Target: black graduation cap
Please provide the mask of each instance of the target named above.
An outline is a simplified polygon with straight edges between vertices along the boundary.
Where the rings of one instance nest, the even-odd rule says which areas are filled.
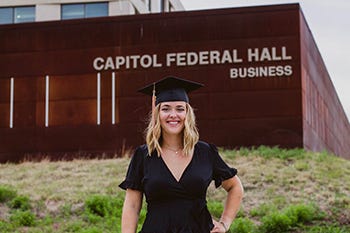
[[[156,101],[155,102],[156,105],[162,102],[175,101],[184,101],[188,103],[189,99],[187,93],[195,90],[205,85],[193,81],[187,80],[172,76],[168,76],[163,79],[148,85],[137,91],[150,96],[153,96],[153,91],[155,90]]]

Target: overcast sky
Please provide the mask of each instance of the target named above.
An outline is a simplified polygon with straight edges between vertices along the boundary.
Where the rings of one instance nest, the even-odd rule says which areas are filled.
[[[278,0],[181,0],[186,10],[208,9],[247,6],[251,6],[288,3],[300,3],[302,10],[319,49],[339,98],[341,102],[349,120],[350,120],[350,33],[350,0],[302,0],[298,1]]]

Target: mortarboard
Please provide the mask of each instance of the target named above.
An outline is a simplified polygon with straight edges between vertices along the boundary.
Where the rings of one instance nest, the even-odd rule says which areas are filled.
[[[150,96],[156,95],[155,105],[156,105],[162,102],[175,101],[184,101],[188,103],[189,99],[187,93],[195,90],[205,85],[199,83],[188,80],[183,79],[172,76],[168,76],[163,79],[148,85],[137,91]]]

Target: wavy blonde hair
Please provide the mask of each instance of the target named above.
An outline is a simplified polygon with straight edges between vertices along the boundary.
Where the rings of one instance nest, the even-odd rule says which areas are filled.
[[[194,111],[192,107],[186,102],[186,114],[184,123],[183,136],[183,151],[185,155],[192,155],[194,151],[194,147],[196,143],[197,143],[199,139],[199,135],[198,130],[196,126],[196,121]],[[146,129],[146,142],[148,149],[149,156],[153,151],[157,151],[159,157],[162,152],[161,146],[162,140],[162,131],[160,123],[160,104],[158,104],[155,109],[154,115],[155,121],[152,121],[152,113],[150,114],[148,126]]]

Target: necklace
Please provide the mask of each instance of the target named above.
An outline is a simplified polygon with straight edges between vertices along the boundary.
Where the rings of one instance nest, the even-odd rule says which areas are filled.
[[[176,154],[177,154],[184,148],[180,148],[176,150],[164,145],[165,148],[175,153]]]

